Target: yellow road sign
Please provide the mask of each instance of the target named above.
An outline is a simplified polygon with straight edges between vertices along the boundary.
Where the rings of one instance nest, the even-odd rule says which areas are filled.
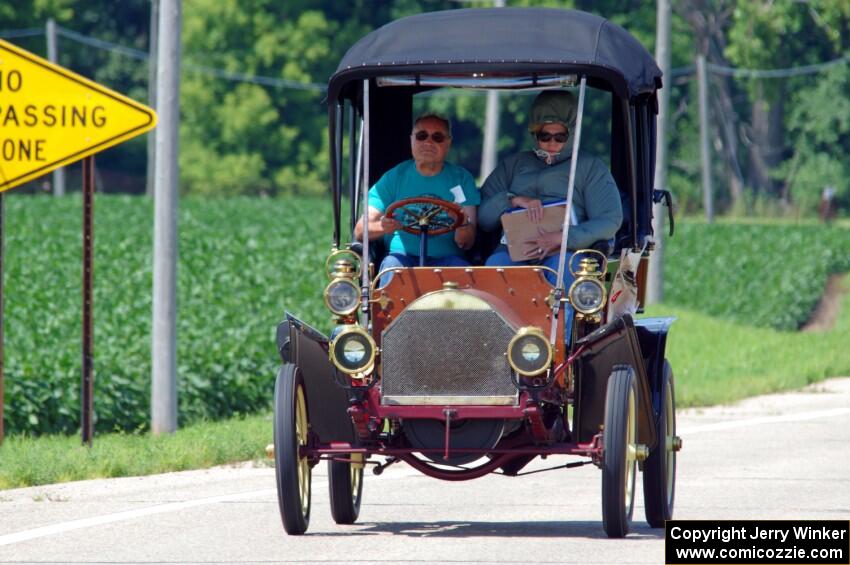
[[[11,188],[148,131],[156,125],[157,117],[153,110],[107,88],[0,39],[0,192]]]

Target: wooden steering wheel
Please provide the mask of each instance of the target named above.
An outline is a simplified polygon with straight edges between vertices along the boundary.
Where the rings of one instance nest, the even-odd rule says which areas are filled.
[[[453,231],[462,224],[465,216],[461,206],[455,203],[437,198],[424,196],[403,199],[395,202],[388,207],[385,213],[386,217],[400,222],[404,231],[415,235],[426,231],[428,235],[439,235]],[[396,218],[397,210],[400,217]]]

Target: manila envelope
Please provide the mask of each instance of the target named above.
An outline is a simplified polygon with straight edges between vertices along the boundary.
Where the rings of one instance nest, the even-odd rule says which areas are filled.
[[[509,254],[513,261],[522,261],[538,257],[535,251],[537,247],[533,241],[538,237],[538,226],[547,232],[560,232],[563,226],[565,211],[565,205],[543,207],[543,218],[539,224],[535,224],[529,221],[526,209],[524,209],[501,215],[501,221],[507,243]]]

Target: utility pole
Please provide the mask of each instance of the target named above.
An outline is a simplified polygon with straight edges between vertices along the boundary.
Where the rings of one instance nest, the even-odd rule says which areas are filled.
[[[58,43],[55,19],[49,18],[46,24],[46,28],[47,50],[48,60],[54,64],[58,64],[58,56],[57,51]],[[65,169],[60,167],[53,172],[53,196],[64,196],[65,192]]]
[[[159,116],[159,126],[156,130],[154,206],[153,295],[152,352],[152,433],[157,434],[174,432],[177,428],[176,296],[176,286],[178,227],[178,166],[179,88],[181,45],[182,1],[176,0],[161,3],[159,13],[159,38],[157,52],[157,108]]]
[[[657,0],[657,24],[655,57],[663,75],[664,86],[658,93],[658,107],[654,188],[660,190],[667,190],[667,167],[669,96],[671,87],[670,20],[671,11],[669,0]],[[654,203],[652,224],[655,246],[650,258],[648,274],[646,300],[648,305],[663,301],[663,278],[664,262],[663,258],[664,244],[664,228],[665,220],[663,203]]]
[[[709,126],[708,89],[705,55],[698,55],[696,63],[699,97],[700,144],[702,171],[702,180],[704,196],[704,205],[706,220],[709,224],[713,222],[714,217],[713,202],[713,194],[711,171],[709,139]]]
[[[499,95],[497,91],[492,90],[487,92],[485,123],[480,170],[480,179],[482,183],[496,166],[497,149],[497,145],[499,129],[499,116],[500,112]],[[498,8],[505,6],[505,0],[493,0],[493,7]]]
[[[149,66],[148,99],[148,106],[156,110],[157,46],[158,40],[159,0],[150,0],[151,6],[150,31],[149,34],[149,55],[148,60]],[[150,131],[147,135],[147,158],[145,184],[145,193],[148,197],[153,196],[154,189],[156,134]]]

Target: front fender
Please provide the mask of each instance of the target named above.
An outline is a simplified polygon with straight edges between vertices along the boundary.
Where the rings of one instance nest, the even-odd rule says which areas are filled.
[[[308,407],[310,430],[316,434],[322,443],[339,442],[355,443],[356,436],[352,421],[347,411],[349,406],[347,392],[335,383],[333,376],[335,369],[328,356],[329,339],[321,333],[287,312],[286,319],[277,327],[277,346],[283,362],[296,364],[304,380]]]
[[[632,316],[626,315],[607,324],[575,343],[585,349],[576,363],[574,426],[573,428],[579,442],[590,442],[599,431],[604,422],[605,400],[609,377],[616,366],[624,364],[633,368],[637,382],[638,422],[638,441],[652,449],[657,441],[650,383],[646,372],[645,360]]]

